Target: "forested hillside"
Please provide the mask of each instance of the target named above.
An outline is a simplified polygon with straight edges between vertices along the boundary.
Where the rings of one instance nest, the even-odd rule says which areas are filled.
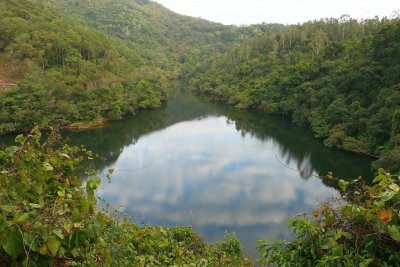
[[[295,123],[310,127],[317,138],[322,138],[327,146],[380,157],[375,164],[391,171],[400,171],[400,126],[400,21],[396,19],[391,20],[378,18],[359,21],[344,16],[340,19],[329,19],[288,26],[278,32],[270,31],[245,41],[241,45],[198,67],[191,79],[191,88],[202,94],[207,94],[217,100],[240,108],[261,110],[269,113],[286,115]]]
[[[111,1],[107,0],[52,0],[54,6],[68,14],[72,14],[91,27],[121,39],[133,47],[154,64],[165,69],[172,78],[179,76],[182,65],[196,64],[215,53],[224,51],[229,45],[243,39],[244,35],[238,31],[236,27],[219,24],[200,19],[185,16],[175,13],[152,1],[134,0]]]
[[[158,66],[151,66],[139,50],[132,48],[120,41],[88,27],[44,4],[40,4],[39,1],[9,0],[0,2],[0,53],[1,79],[14,81],[18,85],[14,88],[5,88],[0,101],[0,133],[30,129],[33,124],[44,125],[68,125],[75,122],[100,121],[104,119],[116,119],[139,108],[159,107],[164,98],[165,92],[165,76]]]
[[[184,68],[187,72],[212,53],[224,50],[229,44],[239,40],[242,35],[234,28],[176,14],[151,1],[117,1],[101,0],[71,1],[7,0],[0,3],[0,105],[0,133],[15,132],[27,130],[36,124],[42,126],[53,125],[80,127],[100,124],[105,120],[115,120],[138,109],[159,107],[164,99],[168,80],[179,77]]]

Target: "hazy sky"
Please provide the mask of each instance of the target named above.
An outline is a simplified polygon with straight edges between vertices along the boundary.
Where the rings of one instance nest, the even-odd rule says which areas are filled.
[[[329,17],[339,17],[343,14],[348,14],[355,18],[370,18],[376,15],[383,16],[390,16],[393,11],[400,9],[400,0],[299,0],[153,0],[178,13],[191,16],[198,17],[226,24],[234,24],[238,25],[245,24],[252,24],[264,22],[271,23],[276,22],[288,24]]]

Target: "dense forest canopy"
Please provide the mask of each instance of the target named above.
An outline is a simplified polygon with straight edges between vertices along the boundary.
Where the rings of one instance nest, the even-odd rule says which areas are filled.
[[[375,166],[382,166],[392,171],[400,171],[399,127],[400,85],[400,21],[376,18],[359,21],[343,15],[340,19],[330,19],[315,21],[284,27],[278,32],[269,30],[245,41],[236,47],[205,63],[197,68],[191,79],[191,88],[202,94],[206,94],[217,100],[240,108],[261,110],[269,113],[287,115],[295,123],[310,127],[317,138],[322,138],[327,146],[380,157]]]
[[[118,40],[78,22],[45,4],[29,1],[1,1],[0,6],[0,58],[2,79],[19,81],[15,88],[3,91],[0,103],[0,132],[19,131],[29,129],[33,124],[46,125],[66,125],[76,122],[106,119],[117,119],[139,108],[159,107],[165,96],[165,75],[159,67],[151,64],[139,51]]]
[[[152,1],[142,1],[128,0],[120,1],[98,0],[85,0],[81,1],[73,0],[52,0],[55,6],[67,13],[72,14],[91,27],[102,31],[125,41],[132,47],[134,47],[140,51],[142,55],[160,66],[167,67],[169,71],[179,67],[178,63],[184,61],[184,55],[195,50],[200,50],[206,53],[210,53],[214,51],[223,51],[228,44],[241,38],[241,34],[235,30],[236,28],[232,26],[224,26],[224,25],[177,14]]]

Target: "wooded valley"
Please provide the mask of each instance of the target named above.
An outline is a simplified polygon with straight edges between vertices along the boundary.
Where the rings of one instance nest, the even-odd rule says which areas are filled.
[[[392,174],[400,172],[400,18],[375,17],[359,21],[345,14],[339,18],[327,18],[291,25],[265,23],[246,26],[230,26],[177,14],[152,1],[141,0],[1,0],[0,5],[0,135],[14,133],[32,133],[16,138],[19,144],[0,151],[0,263],[31,266],[74,266],[99,264],[128,266],[134,262],[140,266],[150,265],[197,264],[208,266],[246,266],[252,264],[252,260],[243,256],[240,244],[235,235],[230,235],[216,246],[205,244],[190,228],[140,228],[125,218],[121,220],[98,212],[94,192],[99,186],[100,178],[90,178],[85,185],[79,177],[96,174],[87,170],[86,161],[92,154],[83,148],[63,146],[53,150],[51,146],[60,146],[58,134],[51,134],[47,142],[42,144],[40,129],[57,128],[90,128],[134,114],[140,110],[161,108],[166,103],[170,81],[179,82],[183,88],[209,100],[240,109],[253,110],[287,118],[295,124],[308,128],[326,147],[370,156],[374,159],[371,169],[378,175],[373,186],[358,179],[351,182],[338,179],[330,173],[323,179],[334,180],[342,190],[341,194],[348,202],[338,207],[326,204],[314,213],[315,222],[303,217],[289,221],[299,238],[292,242],[260,243],[260,263],[288,266],[292,263],[313,266],[380,266],[399,266],[400,221],[398,176]],[[117,240],[126,235],[132,238],[122,244]],[[312,261],[305,255],[312,254]]]

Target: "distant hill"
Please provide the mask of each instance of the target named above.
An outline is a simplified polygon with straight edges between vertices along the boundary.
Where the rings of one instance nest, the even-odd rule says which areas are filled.
[[[237,27],[224,25],[207,21],[202,19],[184,16],[171,11],[157,3],[151,1],[135,0],[123,0],[119,1],[105,0],[51,0],[53,5],[67,14],[72,14],[91,27],[127,42],[131,48],[132,47],[139,51],[143,56],[154,64],[167,70],[171,76],[179,75],[181,64],[187,61],[200,61],[214,53],[224,51],[229,44],[236,43],[245,37],[239,32]]]

